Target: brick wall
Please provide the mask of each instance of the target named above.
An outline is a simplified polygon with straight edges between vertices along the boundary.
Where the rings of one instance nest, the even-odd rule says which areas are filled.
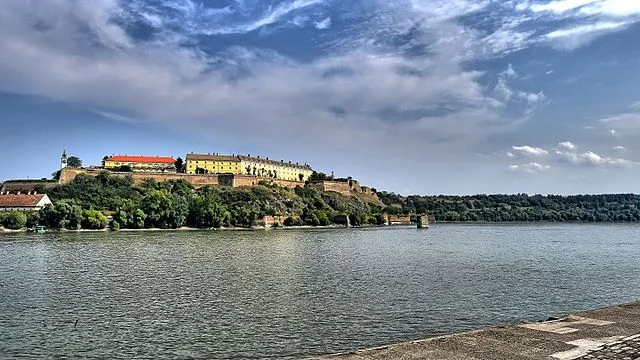
[[[211,185],[219,185],[218,175],[196,175],[176,173],[145,173],[137,172],[125,173],[111,172],[112,175],[124,177],[131,176],[135,182],[139,183],[148,179],[152,179],[161,182],[171,180],[184,180],[188,182],[196,188]],[[72,181],[78,174],[83,174],[91,176],[96,176],[101,172],[106,170],[98,169],[78,169],[66,168],[62,170],[60,178],[60,183],[64,184]]]
[[[410,225],[412,224],[410,216],[389,216],[389,224],[392,225]]]

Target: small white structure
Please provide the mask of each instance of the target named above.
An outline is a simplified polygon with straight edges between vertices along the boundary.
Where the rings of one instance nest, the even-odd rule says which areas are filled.
[[[48,204],[52,203],[46,194],[37,194],[0,194],[0,211],[8,211],[12,210],[25,211],[38,211]]]

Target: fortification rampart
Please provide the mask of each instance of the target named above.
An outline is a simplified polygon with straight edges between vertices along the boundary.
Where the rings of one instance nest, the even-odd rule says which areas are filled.
[[[204,175],[175,173],[129,172],[114,172],[110,174],[125,177],[131,177],[137,183],[150,179],[160,182],[170,180],[184,180],[188,182],[196,188],[206,186],[218,185],[236,187],[245,187],[256,186],[263,182],[270,184],[276,184],[283,187],[294,188],[297,186],[303,186],[304,183],[280,179],[264,178],[256,176],[235,174],[208,174]],[[80,174],[92,176],[96,176],[105,169],[82,169],[66,168],[61,171],[60,182],[62,184],[69,183]]]
[[[328,192],[336,192],[346,196],[351,196],[355,193],[368,195],[375,202],[380,202],[379,198],[372,188],[360,185],[359,181],[349,178],[346,179],[324,180],[317,180],[309,182],[309,187],[313,188],[319,191]]]

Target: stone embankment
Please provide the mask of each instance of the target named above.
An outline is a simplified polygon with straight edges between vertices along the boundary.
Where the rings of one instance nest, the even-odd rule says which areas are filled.
[[[629,304],[571,315],[558,319],[535,323],[529,323],[458,334],[327,356],[315,358],[327,360],[401,359],[466,360],[514,360],[518,359],[541,360],[608,359],[606,360],[640,359],[640,301]]]

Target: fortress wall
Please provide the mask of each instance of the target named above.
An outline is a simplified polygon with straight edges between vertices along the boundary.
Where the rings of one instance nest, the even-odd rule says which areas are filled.
[[[282,226],[284,222],[287,217],[283,216],[265,216],[264,218],[257,221],[256,224],[259,226],[263,226],[266,228],[271,228],[273,224],[277,224],[281,226]]]
[[[129,176],[133,178],[134,182],[140,183],[148,179],[153,179],[159,182],[170,180],[184,180],[188,182],[196,188],[205,186],[218,185],[237,187],[245,187],[256,186],[262,181],[272,184],[276,184],[283,187],[294,188],[298,186],[303,186],[304,184],[300,182],[279,179],[263,178],[249,175],[233,174],[208,174],[202,175],[194,174],[172,173],[133,172],[127,173],[111,172],[112,175],[124,177]],[[92,176],[96,176],[101,172],[107,170],[101,169],[82,169],[66,168],[61,171],[60,182],[63,184],[71,182],[74,178],[80,174]]]
[[[218,185],[218,175],[196,175],[176,173],[126,172],[128,173],[110,172],[113,175],[123,177],[129,176],[133,178],[134,182],[139,183],[148,179],[152,179],[161,182],[171,180],[184,180],[188,182],[196,188],[211,185]],[[84,174],[90,176],[96,176],[101,172],[107,170],[99,169],[82,169],[66,168],[62,170],[60,178],[60,183],[63,184],[71,182],[77,176],[80,174]]]
[[[389,219],[389,224],[392,225],[410,225],[412,224],[410,216],[391,216],[390,214]]]

